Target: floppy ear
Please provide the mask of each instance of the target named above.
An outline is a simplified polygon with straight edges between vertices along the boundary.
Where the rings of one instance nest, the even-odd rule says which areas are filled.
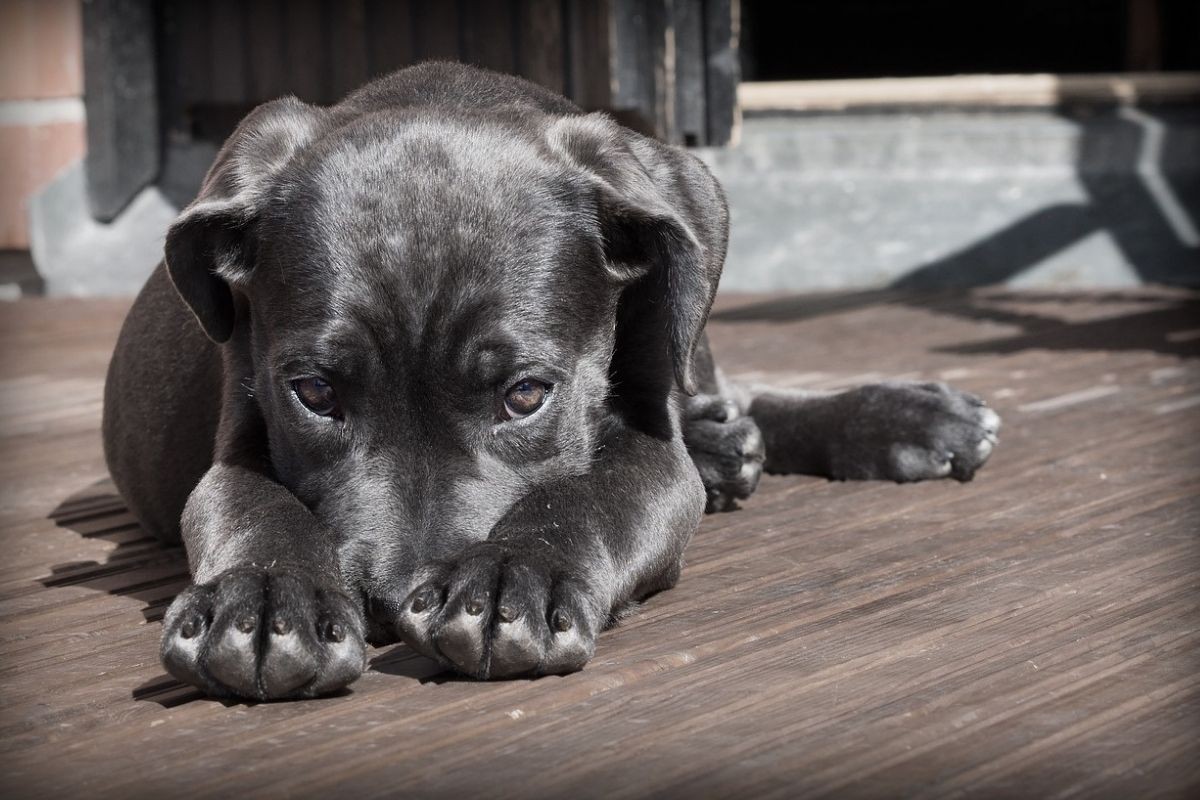
[[[235,321],[232,287],[245,286],[255,262],[257,220],[277,174],[303,146],[313,140],[328,112],[288,97],[259,106],[244,119],[219,152],[202,185],[200,193],[169,228],[165,244],[165,266],[176,289],[210,338],[219,343],[230,339]]]
[[[661,338],[664,313],[669,351],[676,382],[688,395],[697,393],[693,359],[714,297],[724,261],[728,228],[726,204],[718,184],[701,162],[682,150],[670,147],[622,128],[602,113],[556,120],[549,133],[551,148],[584,172],[595,189],[596,211],[609,272],[616,282],[646,290],[645,306],[630,323],[646,328],[633,337],[639,342]]]

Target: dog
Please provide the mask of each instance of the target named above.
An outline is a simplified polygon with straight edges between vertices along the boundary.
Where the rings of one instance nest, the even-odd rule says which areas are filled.
[[[715,367],[703,332],[725,259],[728,217],[722,190],[702,163],[687,152],[640,135],[525,80],[455,64],[427,62],[375,80],[328,108],[286,98],[261,105],[246,117],[220,150],[197,196],[168,230],[164,258],[133,304],[118,340],[106,382],[103,435],[111,476],[139,522],[163,542],[185,545],[193,582],[168,608],[161,641],[161,661],[172,675],[213,695],[261,700],[319,696],[346,687],[365,669],[366,644],[400,640],[446,667],[481,680],[572,672],[593,656],[597,634],[640,600],[677,583],[683,551],[705,511],[726,510],[752,495],[762,471],[901,481],[972,477],[996,444],[999,417],[975,396],[932,383],[884,383],[838,392],[790,392],[734,385]]]

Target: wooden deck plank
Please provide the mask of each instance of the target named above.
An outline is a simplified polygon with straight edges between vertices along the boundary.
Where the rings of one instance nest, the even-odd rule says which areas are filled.
[[[97,428],[104,371],[125,301],[20,301],[0,314],[0,447],[0,788],[23,797],[86,791],[106,797],[172,791],[191,796],[478,793],[509,796],[859,795],[1188,795],[1200,785],[1200,594],[1200,409],[1200,297],[1180,291],[1061,294],[999,291],[919,297],[876,292],[851,295],[722,298],[711,329],[718,358],[739,379],[829,388],[882,376],[944,379],[988,397],[1006,420],[1000,449],[974,483],[900,486],[769,476],[742,511],[708,517],[690,548],[682,583],[600,638],[596,660],[577,675],[489,684],[449,679],[401,644],[372,653],[372,669],[343,696],[302,703],[248,705],[213,702],[164,675],[157,663],[158,618],[186,577],[183,557],[145,540],[106,481]]]

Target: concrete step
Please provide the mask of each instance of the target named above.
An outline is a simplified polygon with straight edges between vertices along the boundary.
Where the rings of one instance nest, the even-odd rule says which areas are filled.
[[[747,116],[737,146],[699,151],[727,190],[732,216],[732,235],[723,288],[737,290],[858,288],[897,285],[930,288],[1004,283],[1027,286],[1126,286],[1148,282],[1200,286],[1200,109],[1172,107],[1150,109],[1085,107],[1074,111],[1020,110],[766,114]]]

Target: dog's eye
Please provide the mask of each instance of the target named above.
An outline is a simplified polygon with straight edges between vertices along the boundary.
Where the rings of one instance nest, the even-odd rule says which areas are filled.
[[[334,389],[329,383],[318,377],[307,377],[292,381],[292,388],[300,402],[315,414],[328,417],[341,417],[340,409]]]
[[[506,419],[517,419],[529,416],[542,407],[551,390],[551,385],[532,378],[525,378],[507,389],[503,399],[503,412],[502,416]]]

